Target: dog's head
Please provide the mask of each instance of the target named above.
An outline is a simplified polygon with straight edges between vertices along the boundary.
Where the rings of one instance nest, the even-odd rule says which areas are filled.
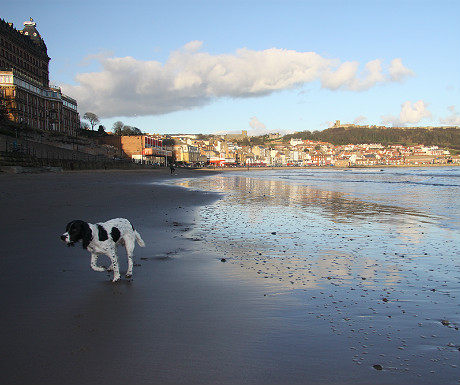
[[[62,234],[60,238],[64,242],[69,246],[73,246],[76,243],[81,240],[83,241],[83,247],[85,250],[91,241],[92,237],[92,232],[90,227],[87,222],[80,220],[75,220],[68,223],[66,227],[66,232]]]

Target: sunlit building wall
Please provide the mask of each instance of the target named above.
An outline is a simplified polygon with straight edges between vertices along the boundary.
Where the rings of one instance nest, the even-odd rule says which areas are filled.
[[[12,24],[0,19],[0,98],[10,120],[23,124],[33,129],[55,131],[75,136],[80,123],[76,100],[62,93],[60,88],[49,84],[49,63],[50,59],[47,53],[47,48],[36,27],[36,23],[32,20],[24,22],[24,30],[16,30]]]

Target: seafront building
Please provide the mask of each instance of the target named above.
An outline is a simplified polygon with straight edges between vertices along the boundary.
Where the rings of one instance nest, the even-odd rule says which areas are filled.
[[[250,139],[243,134],[241,139],[224,135],[220,136],[211,135],[206,139],[198,139],[198,135],[170,135],[163,137],[159,135],[121,136],[109,135],[99,139],[99,143],[114,147],[121,158],[129,159],[135,162],[152,164],[157,163],[162,164],[173,162],[179,164],[201,166],[208,165],[218,167],[287,167],[324,166],[347,167],[354,166],[405,165],[460,164],[460,157],[436,146],[417,145],[413,146],[394,145],[386,146],[378,143],[370,144],[353,144],[338,146],[325,142],[295,139],[288,142],[273,140],[261,145],[250,145]]]
[[[403,165],[460,164],[460,156],[451,154],[448,150],[441,149],[436,146],[426,146],[422,145],[408,146],[397,145],[385,146],[379,143],[336,146],[330,143],[296,139],[289,142],[271,141],[263,145],[244,145],[239,142],[229,141],[227,136],[215,136],[205,140],[201,140],[191,137],[179,137],[173,137],[175,141],[174,152],[177,161],[189,164],[204,163],[219,167],[283,167],[328,166],[343,167],[358,166]],[[183,157],[177,149],[186,147],[200,150],[201,157],[196,156],[193,160]]]
[[[0,19],[0,101],[3,105],[10,120],[28,126],[29,128],[63,133],[68,135],[75,136],[80,125],[79,117],[76,100],[62,93],[60,88],[49,84],[49,60],[46,44],[37,29],[36,24],[32,18],[24,23],[24,27],[21,31],[14,28],[13,24]]]
[[[173,147],[165,145],[162,138],[158,135],[140,135],[128,136],[110,135],[108,136],[104,136],[97,139],[98,143],[102,145],[107,145],[113,147],[116,151],[117,156],[121,159],[129,159],[137,163],[156,164],[168,164],[173,158]]]

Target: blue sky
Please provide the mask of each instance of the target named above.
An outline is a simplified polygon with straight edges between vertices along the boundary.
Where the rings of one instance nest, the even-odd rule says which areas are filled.
[[[48,48],[51,82],[62,87],[64,93],[78,100],[80,117],[88,111],[97,113],[108,132],[116,120],[150,133],[208,133],[248,131],[251,136],[266,133],[324,130],[334,122],[380,125],[421,126],[460,125],[460,1],[456,0],[361,0],[267,0],[126,1],[8,0],[2,3],[0,17],[22,30],[24,21],[32,17]]]

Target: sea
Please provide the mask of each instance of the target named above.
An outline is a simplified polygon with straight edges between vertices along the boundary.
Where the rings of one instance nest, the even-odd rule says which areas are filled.
[[[401,377],[409,381],[417,378],[420,384],[441,383],[459,383],[458,364],[460,307],[460,167],[447,167],[324,168],[253,169],[219,173],[201,178],[181,179],[177,184],[195,190],[220,193],[220,200],[201,208],[194,236],[220,260],[240,272],[235,277],[266,285],[269,295],[282,295],[287,300],[296,299],[301,317],[291,317],[280,311],[279,315],[294,330],[314,331],[318,341],[340,342],[346,357],[348,348],[352,353],[349,358],[358,365],[375,363],[376,370],[383,368],[389,373],[406,373]],[[318,359],[329,360],[328,352]]]

